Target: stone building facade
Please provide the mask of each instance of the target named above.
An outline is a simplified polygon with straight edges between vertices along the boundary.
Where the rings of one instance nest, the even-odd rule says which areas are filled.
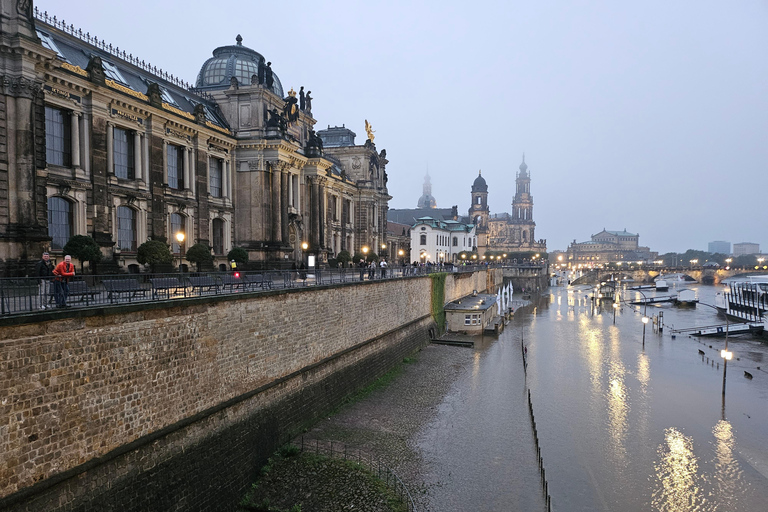
[[[474,204],[480,201],[483,193],[477,189],[479,176],[472,188],[473,207],[478,211],[470,210],[470,215],[479,220],[484,231],[484,236],[479,235],[480,246],[479,250],[486,252],[504,252],[515,258],[515,254],[546,253],[546,239],[535,239],[536,224],[533,218],[533,198],[530,187],[531,177],[523,156],[523,160],[516,175],[516,191],[512,204],[512,213],[490,214],[486,203]],[[482,232],[480,227],[477,232]]]
[[[194,86],[34,9],[30,2],[2,1],[0,82],[0,265],[6,275],[24,274],[45,249],[60,257],[62,248],[73,235],[89,235],[99,244],[110,271],[140,271],[135,252],[142,243],[151,239],[167,242],[178,257],[195,242],[210,246],[217,265],[224,267],[229,250],[241,246],[258,265],[276,267],[303,260],[302,241],[322,261],[345,249],[352,252],[363,246],[384,243],[388,202],[385,150],[378,153],[371,137],[364,145],[325,148],[314,128],[310,92],[286,90],[264,56],[244,46],[239,35],[234,45],[219,47],[203,65]],[[174,242],[178,233],[184,234],[184,243]]]
[[[652,261],[658,256],[658,252],[651,252],[649,247],[639,246],[639,235],[629,232],[625,229],[621,231],[609,231],[604,229],[600,232],[592,235],[590,241],[578,243],[574,240],[567,250],[566,256],[569,267],[593,267],[608,263],[627,262],[643,262]]]

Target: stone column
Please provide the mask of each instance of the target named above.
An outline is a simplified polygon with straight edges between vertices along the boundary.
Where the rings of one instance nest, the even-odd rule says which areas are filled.
[[[81,166],[80,149],[80,129],[79,131],[80,113],[72,113],[71,120],[71,142],[72,164],[73,168],[78,168]]]
[[[281,206],[280,210],[281,222],[281,240],[283,244],[288,245],[289,243],[289,222],[288,218],[289,190],[289,184],[291,181],[291,175],[286,171],[281,171],[281,178],[282,183],[281,188]]]
[[[316,247],[318,247],[320,242],[319,235],[320,231],[319,227],[320,223],[319,189],[318,183],[316,179],[312,179],[310,183],[311,190],[310,193],[310,210],[311,214],[310,225],[310,239],[312,244]]]
[[[281,211],[280,204],[281,200],[280,187],[280,177],[281,173],[279,169],[279,163],[275,163],[270,166],[272,174],[271,206],[272,220],[271,240],[279,243],[282,232],[281,225]]]
[[[231,199],[232,195],[231,182],[232,184],[232,172],[231,161],[229,158],[225,161],[223,174],[222,179],[222,193],[223,197]]]
[[[137,130],[134,134],[134,176],[136,180],[142,180],[142,152],[141,135]]]
[[[163,140],[162,143],[162,156],[163,180],[163,184],[168,184],[169,180],[168,173],[168,167],[167,162],[168,158],[167,153],[167,141]]]
[[[114,126],[112,122],[108,121],[107,124],[106,143],[107,141],[107,175],[114,175]]]

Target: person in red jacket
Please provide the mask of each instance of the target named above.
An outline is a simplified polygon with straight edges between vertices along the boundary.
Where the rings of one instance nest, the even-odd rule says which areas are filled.
[[[62,308],[69,307],[66,303],[69,293],[68,282],[75,274],[75,270],[74,266],[71,262],[71,255],[66,255],[63,261],[58,264],[53,270],[54,278],[54,284],[55,288],[54,293],[58,308]]]

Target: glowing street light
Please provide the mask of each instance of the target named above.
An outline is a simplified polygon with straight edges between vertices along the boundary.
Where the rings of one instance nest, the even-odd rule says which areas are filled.
[[[645,340],[645,336],[646,326],[649,321],[649,317],[645,316],[644,315],[642,319],[643,327],[643,336],[642,345],[644,349]]]
[[[185,235],[182,231],[178,231],[175,236],[179,244],[179,270],[181,273],[182,269],[182,260],[184,249],[183,251],[184,247],[183,244],[185,239]]]

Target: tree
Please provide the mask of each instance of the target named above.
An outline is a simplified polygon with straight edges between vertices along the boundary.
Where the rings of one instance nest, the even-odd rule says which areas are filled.
[[[206,245],[201,243],[197,243],[188,249],[185,255],[185,259],[197,265],[197,271],[199,272],[202,264],[211,264],[213,261],[213,257],[211,254],[211,249]]]
[[[248,253],[245,249],[238,247],[231,249],[227,255],[227,260],[230,261],[234,260],[238,263],[243,264],[247,263],[249,258],[248,257]]]
[[[339,252],[336,258],[338,262],[339,260],[345,267],[352,259],[352,257],[348,251],[344,250]]]
[[[157,265],[161,264],[166,265],[173,263],[173,256],[168,245],[161,241],[157,240],[149,240],[138,247],[137,256],[137,262],[143,265],[149,264],[152,273],[154,273]]]
[[[103,257],[99,246],[91,236],[80,235],[72,236],[63,248],[63,254],[71,256],[79,260],[81,264],[81,273],[84,273],[84,262],[88,261],[92,270]]]

